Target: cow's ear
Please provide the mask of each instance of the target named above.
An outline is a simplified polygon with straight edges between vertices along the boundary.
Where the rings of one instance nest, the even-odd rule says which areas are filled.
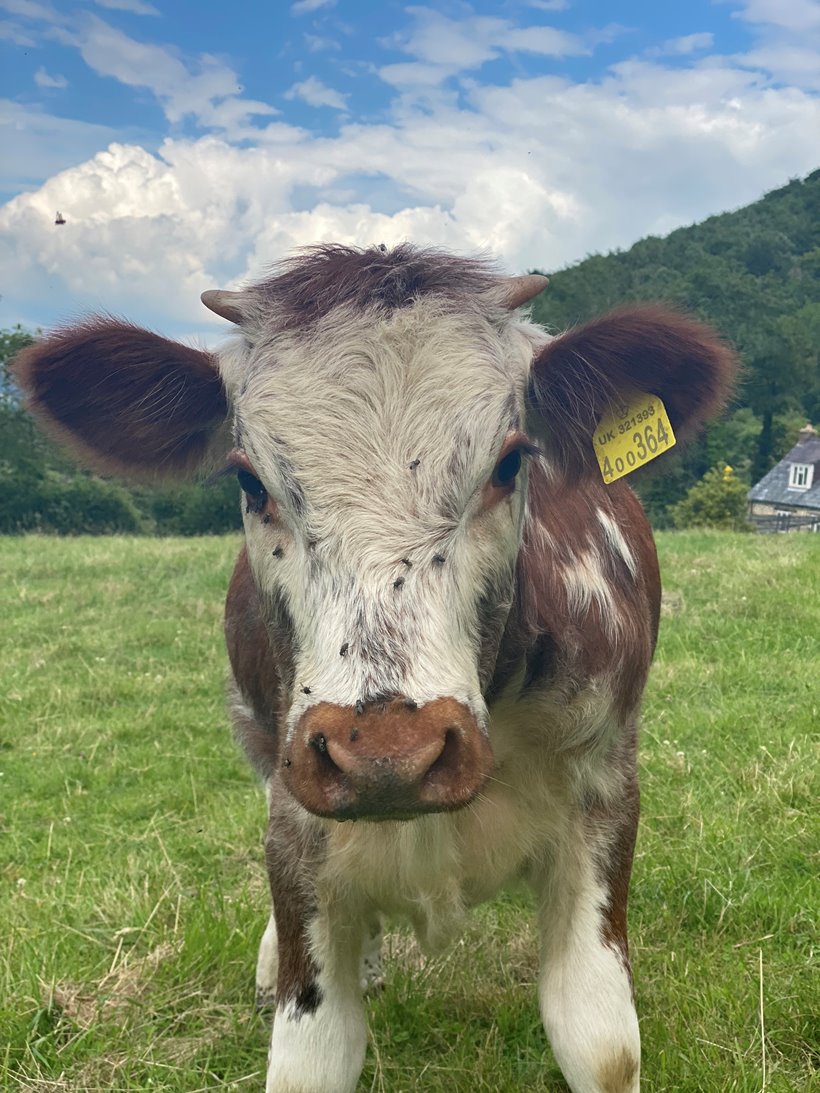
[[[207,353],[161,337],[143,329],[119,321],[99,318],[51,334],[19,353],[13,365],[14,376],[27,397],[28,408],[56,438],[74,450],[83,462],[103,472],[124,474],[132,478],[179,477],[197,468],[227,414],[226,396],[213,358]]]
[[[533,363],[529,393],[531,429],[563,471],[578,474],[595,465],[593,442],[596,425],[606,411],[622,402],[625,394],[635,390],[659,396],[664,403],[677,439],[686,439],[723,407],[730,392],[737,366],[735,353],[709,326],[661,305],[636,305],[622,308],[553,338],[539,353]]]

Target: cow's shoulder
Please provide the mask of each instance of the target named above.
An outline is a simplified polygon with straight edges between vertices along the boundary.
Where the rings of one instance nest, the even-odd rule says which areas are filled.
[[[549,694],[557,701],[570,701],[589,689],[610,691],[616,707],[626,716],[636,708],[656,643],[660,600],[660,577],[652,531],[635,493],[623,481],[607,486],[591,476],[577,481],[550,474],[548,466],[536,460],[530,473],[527,511],[517,573],[516,599],[500,654],[495,687],[497,693],[512,685],[519,699]]]

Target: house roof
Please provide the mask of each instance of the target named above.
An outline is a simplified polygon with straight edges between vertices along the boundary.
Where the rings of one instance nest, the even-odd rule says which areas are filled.
[[[806,435],[804,430],[799,441],[774,468],[769,471],[748,493],[748,501],[820,510],[820,436],[815,433]],[[790,469],[791,464],[815,464],[812,485],[808,490],[788,489]]]

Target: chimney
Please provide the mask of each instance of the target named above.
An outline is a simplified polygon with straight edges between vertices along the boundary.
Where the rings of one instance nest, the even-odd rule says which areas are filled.
[[[817,430],[809,422],[798,432],[798,443],[802,443],[805,441],[817,436]]]

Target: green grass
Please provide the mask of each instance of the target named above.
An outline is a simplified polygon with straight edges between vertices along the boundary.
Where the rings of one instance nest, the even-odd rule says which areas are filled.
[[[40,1091],[261,1089],[268,1022],[253,1013],[253,969],[268,906],[261,862],[262,800],[228,733],[223,707],[221,605],[238,540],[0,539],[0,1088]],[[632,890],[631,933],[643,1038],[645,1091],[800,1091],[814,1088],[820,1002],[811,966],[817,906],[816,736],[819,719],[820,535],[753,537],[689,532],[659,537],[667,599],[661,643],[645,705],[642,756],[643,816]],[[427,962],[403,931],[388,937],[387,990],[368,1004],[372,1041],[360,1090],[438,1093],[564,1090],[540,1028],[535,993],[536,945],[527,898],[519,891],[478,910],[463,940],[442,958]],[[765,1088],[759,999],[762,985],[765,1022]]]

